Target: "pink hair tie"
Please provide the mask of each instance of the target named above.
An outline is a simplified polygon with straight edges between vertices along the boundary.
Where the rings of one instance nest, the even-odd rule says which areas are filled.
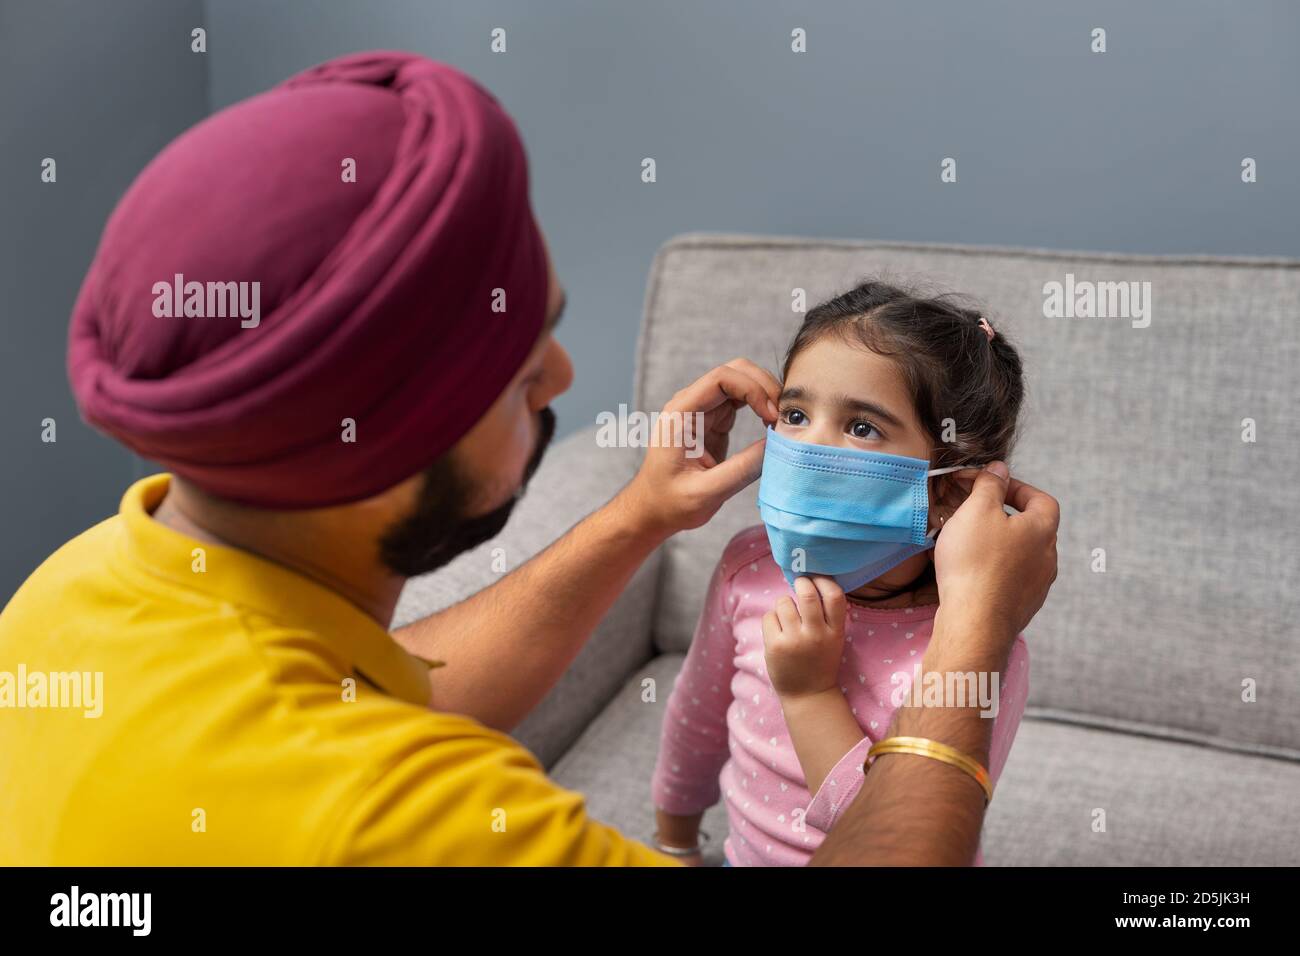
[[[996,333],[985,317],[980,316],[978,321],[980,327],[986,334],[990,342]]]

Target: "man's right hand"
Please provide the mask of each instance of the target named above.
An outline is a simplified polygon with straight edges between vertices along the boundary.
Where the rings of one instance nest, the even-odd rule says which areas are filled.
[[[1057,574],[1056,542],[1060,507],[1053,497],[1023,482],[1010,478],[1005,463],[993,462],[976,475],[968,497],[946,522],[936,541],[934,560],[941,607],[952,615],[972,615],[972,619],[992,626],[989,636],[1006,642],[1006,649],[1040,609]],[[1010,504],[1018,513],[1006,514],[1002,505]]]
[[[771,373],[742,357],[718,366],[674,395],[661,412],[655,445],[647,449],[640,471],[620,495],[638,524],[662,536],[704,525],[727,499],[757,478],[761,471],[765,442],[762,438],[728,457],[730,433],[739,411],[747,406],[765,425],[776,423],[780,384]],[[681,425],[689,421],[690,432],[683,437]]]

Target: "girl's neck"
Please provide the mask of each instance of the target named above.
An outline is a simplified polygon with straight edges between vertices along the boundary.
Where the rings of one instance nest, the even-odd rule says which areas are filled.
[[[869,584],[845,595],[852,606],[879,609],[894,609],[937,605],[939,602],[937,585],[932,571],[928,570],[902,589],[890,590]]]

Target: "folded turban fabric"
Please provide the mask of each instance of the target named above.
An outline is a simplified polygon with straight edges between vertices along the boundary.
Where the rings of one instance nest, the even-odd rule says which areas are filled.
[[[492,95],[455,68],[407,53],[367,52],[326,62],[210,117],[171,142],[137,177],[109,219],[72,313],[68,373],[84,419],[219,498],[262,507],[296,509],[343,504],[372,496],[423,470],[479,422],[537,342],[544,324],[548,274],[543,241],[530,205],[525,151],[513,122]]]

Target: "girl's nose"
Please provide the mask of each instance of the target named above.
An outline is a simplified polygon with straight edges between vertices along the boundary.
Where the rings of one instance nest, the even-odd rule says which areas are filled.
[[[850,444],[848,437],[843,431],[838,429],[832,424],[826,424],[818,423],[811,429],[805,432],[801,439],[810,443],[838,447],[844,447]]]

